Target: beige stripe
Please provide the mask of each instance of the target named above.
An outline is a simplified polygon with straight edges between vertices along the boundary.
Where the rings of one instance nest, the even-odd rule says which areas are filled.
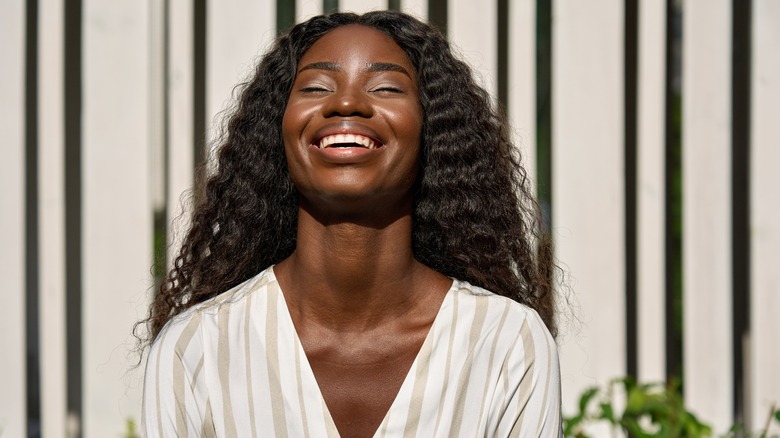
[[[510,363],[511,359],[510,354],[517,346],[518,339],[517,337],[509,347],[507,351],[510,352],[505,356],[502,364],[500,370],[500,375],[499,379],[503,382],[503,394],[504,398],[501,402],[501,405],[508,403],[508,399],[513,395],[509,393],[509,379]]]
[[[524,364],[525,370],[517,390],[518,394],[517,398],[518,404],[517,409],[518,417],[509,436],[519,436],[521,432],[522,426],[525,419],[526,407],[530,399],[531,392],[535,390],[532,386],[534,378],[535,369],[535,345],[531,331],[526,318],[521,328],[522,345],[524,357]]]
[[[203,354],[200,358],[191,378],[191,386],[194,388],[198,379],[199,375],[203,368],[204,364],[204,360],[205,354]]]
[[[433,334],[429,333],[430,337],[427,337],[419,353],[415,363],[418,365],[415,375],[415,379],[408,411],[406,424],[404,430],[403,437],[412,437],[416,436],[421,414],[424,395],[429,373],[432,346],[433,342],[432,338]],[[434,330],[432,326],[429,330]],[[388,418],[390,412],[387,412]]]
[[[213,421],[213,415],[210,400],[207,400],[203,421],[201,432],[201,437],[208,438],[216,438],[216,430]]]
[[[503,392],[504,394],[508,394],[509,388],[509,383],[508,362],[508,354],[502,367],[501,373],[503,385]]]
[[[454,329],[458,326],[459,290],[453,287],[453,298],[452,302],[453,312],[449,327],[450,332],[449,336],[444,378],[443,380],[445,383],[440,399],[436,422],[433,436],[439,436],[438,431],[443,415],[444,403],[449,385],[446,383],[449,382],[449,375],[452,359],[452,354],[456,330]]]
[[[380,425],[380,432],[379,434],[380,438],[383,438],[387,436],[387,431],[389,420],[389,412],[388,412]]]
[[[500,369],[500,379],[503,383],[502,399],[498,400],[497,408],[503,408],[503,412],[499,412],[497,429],[503,421],[503,419],[509,410],[507,406],[512,399],[512,395],[509,391],[508,377],[510,365],[510,354],[507,354],[504,359]],[[517,346],[516,342],[509,346],[508,351],[512,351]]]
[[[502,331],[510,309],[510,302],[505,302],[505,308],[498,325],[493,335],[493,343],[491,347],[488,365],[488,382],[493,382],[490,378],[493,372],[493,365],[498,342],[500,337],[501,337]],[[491,388],[494,392],[498,389],[489,384],[484,387],[482,401],[480,404],[480,411],[478,424],[482,424],[485,407],[488,403],[487,401]]]
[[[459,436],[464,414],[468,385],[468,377],[471,371],[470,366],[465,365],[458,380],[455,400],[455,404],[452,421],[452,429],[449,436]],[[470,332],[468,343],[468,349],[469,353],[465,359],[465,363],[469,364],[473,363],[473,357],[475,346],[480,337],[486,316],[488,307],[489,297],[485,296],[475,296],[476,304],[475,313]]]
[[[547,372],[547,378],[545,382],[544,392],[544,396],[542,404],[542,407],[546,407],[548,403],[548,398],[550,387],[550,381],[553,376],[553,372]],[[552,344],[551,346],[548,340],[547,345],[547,367],[548,371],[551,367],[550,364],[552,359],[551,358],[552,353],[551,349],[555,348]],[[537,434],[540,433],[544,422],[540,420],[539,424],[537,428]]]
[[[222,391],[223,416],[226,436],[231,437],[236,437],[237,433],[230,394],[230,344],[229,331],[230,305],[224,305],[219,308],[218,323],[219,336],[218,341],[217,354],[218,372],[220,384]]]
[[[514,422],[512,428],[507,436],[509,438],[520,438],[521,436],[521,428],[522,420],[521,418],[517,418]]]
[[[246,297],[245,309],[244,332],[244,347],[247,390],[248,409],[250,420],[251,432],[253,437],[257,436],[256,424],[254,406],[253,395],[252,374],[253,372],[251,364],[251,344],[250,346],[251,333],[250,328],[252,327],[251,323],[252,295],[248,294]]]
[[[163,334],[162,334],[158,340],[158,344],[157,359],[155,367],[155,400],[157,419],[158,426],[157,430],[162,432],[162,416],[160,406],[160,381],[159,377],[160,373],[161,351],[164,344],[165,339],[168,334],[168,330],[164,330]]]
[[[300,352],[301,347],[296,336],[294,339],[293,347],[295,364],[296,381],[298,389],[298,395],[301,414],[304,431],[304,437],[309,437],[310,435],[308,423],[303,390],[302,375]]]
[[[266,359],[267,363],[273,422],[275,437],[288,437],[284,402],[280,379],[278,333],[278,294],[282,293],[274,287],[269,287],[266,294],[267,300],[266,339]]]
[[[183,363],[183,357],[200,324],[200,313],[195,313],[178,338],[174,348],[173,377],[173,382],[174,398],[176,402],[176,429],[179,436],[187,437],[188,434],[185,392],[185,386],[192,383],[185,381],[185,371]]]

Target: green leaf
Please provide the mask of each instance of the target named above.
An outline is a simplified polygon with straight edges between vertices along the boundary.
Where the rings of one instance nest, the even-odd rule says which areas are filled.
[[[631,438],[651,438],[654,436],[648,433],[641,427],[637,421],[633,420],[628,420],[623,426],[626,430]]]
[[[644,391],[640,388],[636,388],[636,387],[628,392],[625,411],[629,413],[637,413],[642,411],[647,402],[648,397]]]
[[[614,413],[614,410],[611,404],[603,402],[599,404],[600,408],[600,413],[598,418],[608,420],[612,424],[617,424]]]
[[[584,414],[587,410],[587,406],[593,398],[597,395],[598,391],[598,387],[593,387],[586,390],[582,395],[579,401],[579,408],[580,412]]]
[[[565,436],[570,436],[574,435],[577,427],[584,419],[584,415],[581,413],[575,416],[563,419],[563,428]]]

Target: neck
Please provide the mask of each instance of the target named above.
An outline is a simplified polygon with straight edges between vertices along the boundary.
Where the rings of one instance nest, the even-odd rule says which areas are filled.
[[[382,320],[408,311],[416,301],[414,287],[424,276],[426,268],[414,259],[411,245],[412,225],[411,214],[404,214],[379,226],[343,219],[322,221],[301,208],[298,219],[298,234],[296,250],[290,257],[278,265],[276,272],[292,312],[299,312],[307,318],[314,318],[327,325],[352,326],[361,327],[380,324]]]

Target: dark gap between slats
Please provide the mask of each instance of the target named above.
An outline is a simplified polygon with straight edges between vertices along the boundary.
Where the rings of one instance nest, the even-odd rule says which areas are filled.
[[[25,181],[24,185],[25,201],[24,221],[25,249],[25,314],[26,372],[26,399],[27,437],[40,437],[41,404],[40,383],[40,347],[39,316],[40,268],[39,245],[39,180],[38,93],[39,89],[38,46],[38,0],[28,0],[26,4],[25,73],[24,97],[25,101],[24,119],[25,139]]]
[[[82,393],[83,382],[82,371],[82,275],[82,169],[81,165],[82,145],[81,115],[82,107],[82,0],[66,0],[65,6],[64,67],[64,106],[65,154],[65,253],[67,336],[66,374],[67,378],[67,406],[69,421],[77,425],[75,437],[82,437],[83,398]]]
[[[751,110],[751,28],[752,0],[732,0],[732,7],[732,118],[732,137],[731,142],[732,162],[732,262],[733,372],[734,416],[737,423],[749,421],[749,393],[747,389],[747,376],[749,364],[747,355],[749,351],[747,343],[750,330],[750,302],[751,280],[750,274],[751,256],[750,230],[751,208],[750,198]],[[753,425],[753,429],[758,429],[759,425]]]
[[[626,345],[626,374],[636,379],[638,374],[637,281],[637,113],[638,21],[638,0],[626,0],[624,14],[624,124],[624,167],[625,241],[625,268]]]
[[[683,291],[682,266],[682,143],[681,75],[682,15],[674,0],[666,0],[665,116],[665,283],[666,295],[665,300],[666,312],[666,379],[680,381],[683,372],[682,355],[683,340],[682,335],[682,295]]]

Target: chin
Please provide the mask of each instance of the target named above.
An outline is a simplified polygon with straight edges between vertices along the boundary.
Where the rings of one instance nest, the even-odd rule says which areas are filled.
[[[367,192],[363,190],[342,188],[338,190],[334,190],[326,192],[308,193],[300,192],[300,207],[309,212],[311,216],[326,222],[328,217],[350,218],[357,222],[363,219],[370,219],[376,217],[393,220],[406,215],[411,216],[413,203],[410,190],[399,193],[387,193]]]

